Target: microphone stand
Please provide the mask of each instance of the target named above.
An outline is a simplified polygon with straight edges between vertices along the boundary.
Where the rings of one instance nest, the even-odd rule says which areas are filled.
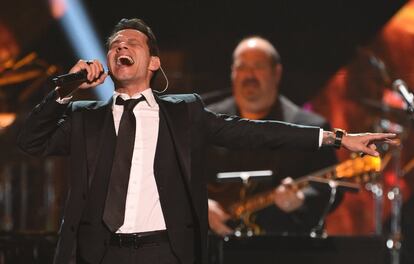
[[[327,236],[326,230],[324,228],[325,220],[331,209],[334,203],[336,198],[337,188],[337,184],[335,181],[331,180],[328,184],[330,188],[330,197],[328,202],[322,214],[321,215],[317,225],[311,230],[310,235],[313,238],[326,238]]]
[[[314,183],[321,184],[327,184],[330,188],[330,196],[328,202],[323,211],[316,226],[312,229],[309,235],[313,238],[327,238],[327,234],[324,228],[325,220],[331,209],[336,199],[336,195],[339,188],[343,191],[358,192],[360,188],[359,184],[349,182],[327,179],[320,178],[314,177],[309,177],[309,181]]]
[[[391,214],[390,233],[386,244],[390,252],[391,256],[391,264],[400,264],[400,251],[402,243],[401,226],[401,215],[403,199],[401,190],[400,185],[400,181],[403,176],[401,168],[401,156],[403,145],[401,144],[394,149],[393,156],[394,160],[395,180],[395,184],[392,188],[387,194],[387,196],[391,203]],[[410,121],[414,121],[414,97],[413,93],[411,93],[406,84],[403,80],[399,79],[394,81],[392,85],[394,89],[398,91],[407,104],[406,112]]]
[[[390,233],[386,243],[391,255],[391,264],[400,264],[400,251],[402,242],[401,238],[401,221],[402,197],[402,193],[400,187],[400,180],[402,175],[401,171],[400,158],[402,149],[401,145],[395,149],[393,154],[394,158],[395,168],[395,184],[392,188],[387,194],[387,196],[391,203],[391,220]]]
[[[382,228],[383,206],[383,187],[381,183],[380,182],[376,182],[367,186],[367,188],[372,193],[374,201],[374,218],[375,234],[379,236],[380,234],[381,236],[383,231]]]

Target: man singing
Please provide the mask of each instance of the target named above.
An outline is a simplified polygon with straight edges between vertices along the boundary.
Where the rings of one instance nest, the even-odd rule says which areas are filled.
[[[150,28],[141,19],[122,19],[116,26],[108,41],[107,63],[115,88],[113,97],[107,102],[72,102],[65,87],[57,87],[32,111],[18,138],[18,145],[24,151],[33,155],[69,155],[71,159],[70,187],[54,263],[67,264],[74,253],[78,263],[149,263],[206,263],[207,209],[206,179],[202,177],[203,152],[207,144],[214,144],[230,148],[292,148],[314,150],[327,146],[343,146],[349,150],[376,155],[374,141],[391,141],[393,134],[347,134],[340,131],[336,132],[324,131],[317,127],[308,127],[273,121],[255,121],[215,114],[205,109],[197,94],[156,96],[150,88],[151,79],[161,66],[156,40]],[[79,60],[69,72],[87,71],[87,81],[74,88],[89,89],[103,83],[106,77],[101,62]]]

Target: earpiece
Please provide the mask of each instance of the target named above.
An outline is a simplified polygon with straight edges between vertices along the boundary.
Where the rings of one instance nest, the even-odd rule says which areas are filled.
[[[167,90],[169,85],[169,81],[161,65],[160,66],[160,70],[162,74],[163,75],[165,80],[166,80],[166,84],[164,89],[160,91],[153,89],[153,91],[159,94],[163,93]]]

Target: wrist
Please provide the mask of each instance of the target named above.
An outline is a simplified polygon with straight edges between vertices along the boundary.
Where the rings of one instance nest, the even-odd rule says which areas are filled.
[[[71,98],[73,94],[77,89],[77,87],[68,85],[64,86],[57,86],[55,89],[55,90],[57,94],[59,99],[70,98]]]
[[[345,130],[337,128],[334,128],[334,132],[335,136],[333,147],[337,149],[339,149],[342,145],[342,141],[345,135],[346,137],[347,133]]]
[[[347,135],[347,132],[344,130],[337,128],[335,128],[333,132],[331,131],[323,131],[323,133],[322,146],[326,146],[333,147],[337,149],[339,149],[341,146],[343,137]]]

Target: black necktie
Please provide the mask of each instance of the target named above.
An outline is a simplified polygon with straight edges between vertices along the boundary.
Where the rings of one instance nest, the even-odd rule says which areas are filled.
[[[131,164],[135,139],[136,123],[135,117],[133,111],[134,107],[141,101],[146,100],[143,96],[137,99],[123,100],[119,95],[116,99],[116,104],[120,105],[124,105],[124,109],[119,126],[115,152],[108,188],[103,216],[103,221],[112,232],[117,231],[124,221],[126,197],[128,187]]]

